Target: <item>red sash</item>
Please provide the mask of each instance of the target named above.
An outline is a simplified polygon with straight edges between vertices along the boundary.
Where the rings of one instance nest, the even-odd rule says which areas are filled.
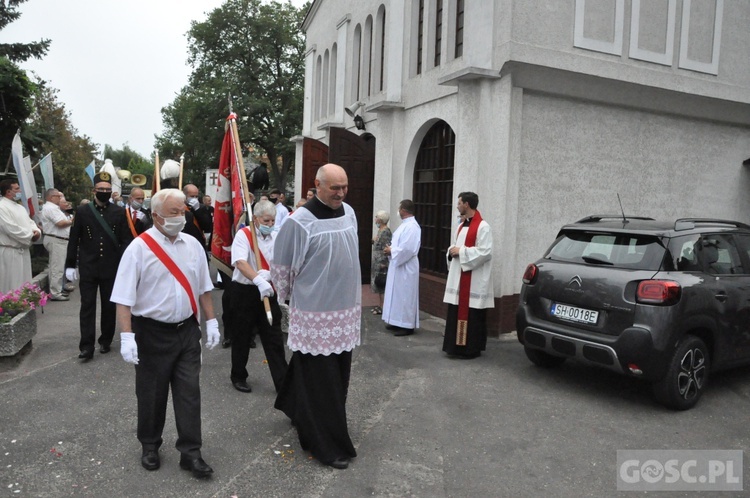
[[[144,232],[140,236],[147,245],[157,257],[167,268],[182,286],[188,295],[192,309],[196,319],[199,319],[197,305],[193,291],[187,278],[175,263],[164,250],[148,233]]]
[[[251,251],[254,251],[253,239],[252,234],[249,227],[246,226],[241,230],[247,238],[250,245]],[[270,267],[262,252],[258,251],[259,256],[260,254],[260,269],[270,270]]]
[[[134,225],[134,222],[132,212],[133,212],[130,206],[129,205],[126,209],[127,214],[125,215],[128,219],[128,224],[132,234],[134,238],[138,237],[138,234]]]
[[[467,337],[468,329],[469,307],[472,271],[462,271],[460,278],[459,291],[458,318],[456,336],[456,345],[465,346]],[[475,247],[479,224],[483,221],[480,212],[475,210],[475,214],[470,223],[464,244],[464,247]],[[458,230],[457,239],[464,225],[462,223]]]

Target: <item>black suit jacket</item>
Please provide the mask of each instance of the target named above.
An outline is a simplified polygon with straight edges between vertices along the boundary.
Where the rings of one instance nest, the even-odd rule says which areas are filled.
[[[87,280],[97,278],[115,278],[120,259],[126,247],[133,239],[126,218],[125,209],[109,202],[102,208],[98,208],[107,223],[115,234],[116,244],[106,232],[88,205],[78,206],[70,233],[65,268],[71,268],[78,267],[81,280]]]
[[[213,224],[211,213],[203,206],[196,210],[191,209],[188,205],[185,209],[186,224],[185,227],[182,231],[193,236],[202,244],[204,248],[207,248],[207,242],[204,233],[208,233],[212,232]]]

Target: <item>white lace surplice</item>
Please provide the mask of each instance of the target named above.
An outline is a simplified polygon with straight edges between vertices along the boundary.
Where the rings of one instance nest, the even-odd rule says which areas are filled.
[[[361,278],[357,232],[357,221],[354,211],[348,204],[344,204],[345,216],[328,219],[318,219],[308,210],[302,207],[286,220],[278,234],[274,248],[274,261],[270,267],[279,302],[290,299],[290,317],[288,343],[290,350],[315,355],[327,355],[350,351],[360,343],[361,299]]]

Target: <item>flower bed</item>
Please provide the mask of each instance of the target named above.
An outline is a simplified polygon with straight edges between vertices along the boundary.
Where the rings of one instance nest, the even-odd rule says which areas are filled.
[[[33,337],[37,332],[36,309],[46,304],[48,296],[36,283],[27,283],[21,288],[6,294],[0,294],[0,356],[12,356],[18,353]]]

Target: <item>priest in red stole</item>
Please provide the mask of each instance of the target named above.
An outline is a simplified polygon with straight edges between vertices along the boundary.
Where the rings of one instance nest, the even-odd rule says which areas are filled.
[[[485,350],[487,337],[486,316],[486,308],[494,308],[494,293],[492,281],[492,233],[489,225],[477,210],[478,202],[478,194],[471,192],[461,192],[458,197],[457,208],[463,221],[458,226],[455,243],[449,248],[446,255],[449,272],[443,301],[449,304],[445,330],[443,349],[448,355],[466,359],[476,358]]]

